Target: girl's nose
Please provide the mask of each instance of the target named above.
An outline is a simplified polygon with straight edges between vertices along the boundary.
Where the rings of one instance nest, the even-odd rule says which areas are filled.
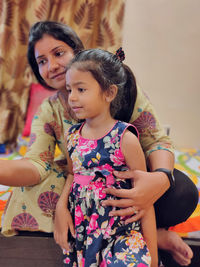
[[[71,90],[70,94],[69,92],[68,100],[72,102],[76,101],[77,99],[77,95],[75,91],[76,90]]]

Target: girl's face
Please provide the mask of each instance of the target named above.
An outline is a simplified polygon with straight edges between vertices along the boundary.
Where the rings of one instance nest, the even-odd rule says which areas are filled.
[[[39,72],[41,76],[45,81],[48,85],[56,89],[63,89],[65,88],[66,80],[66,66],[71,60],[74,56],[74,52],[73,49],[64,42],[56,39],[49,35],[45,34],[35,45],[35,57],[39,68]]]
[[[86,71],[82,71],[78,70],[72,66],[66,73],[66,87],[68,94],[68,103],[78,119],[92,119],[102,115],[106,112],[109,112],[110,103],[107,99],[106,93],[103,92],[98,82],[94,78],[90,72]]]

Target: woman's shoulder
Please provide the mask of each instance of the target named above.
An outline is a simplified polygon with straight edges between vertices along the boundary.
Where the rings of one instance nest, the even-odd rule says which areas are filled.
[[[59,106],[62,106],[58,96],[58,92],[54,92],[56,93],[44,99],[41,105],[42,110],[47,110],[45,109],[52,110]]]

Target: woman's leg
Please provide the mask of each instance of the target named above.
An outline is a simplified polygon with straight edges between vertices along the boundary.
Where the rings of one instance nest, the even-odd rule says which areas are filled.
[[[186,265],[190,264],[193,253],[191,249],[181,238],[178,234],[174,232],[168,231],[165,229],[185,221],[192,213],[196,207],[198,202],[198,191],[196,187],[192,181],[183,173],[175,168],[174,172],[175,182],[175,187],[168,190],[155,204],[155,208],[156,216],[158,231],[158,245],[159,249],[164,250],[159,252],[162,260],[163,256],[163,253],[169,252],[175,261],[181,265]]]
[[[199,196],[198,191],[194,183],[182,172],[174,168],[175,187],[169,189],[155,204],[155,209],[157,225],[158,228],[168,228],[175,225],[180,223],[186,221],[187,219],[192,213],[195,209],[197,205]]]

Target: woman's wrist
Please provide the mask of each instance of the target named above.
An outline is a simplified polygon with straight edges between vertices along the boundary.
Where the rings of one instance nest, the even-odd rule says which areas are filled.
[[[155,172],[164,173],[167,177],[170,184],[170,187],[174,187],[175,185],[175,179],[173,174],[173,170],[168,169],[164,168],[157,168],[157,169],[153,171]]]
[[[170,183],[167,175],[163,172],[158,172],[152,171],[154,172],[151,172],[156,174],[156,179],[159,179],[161,187],[162,187],[164,191],[167,191],[170,187]]]

